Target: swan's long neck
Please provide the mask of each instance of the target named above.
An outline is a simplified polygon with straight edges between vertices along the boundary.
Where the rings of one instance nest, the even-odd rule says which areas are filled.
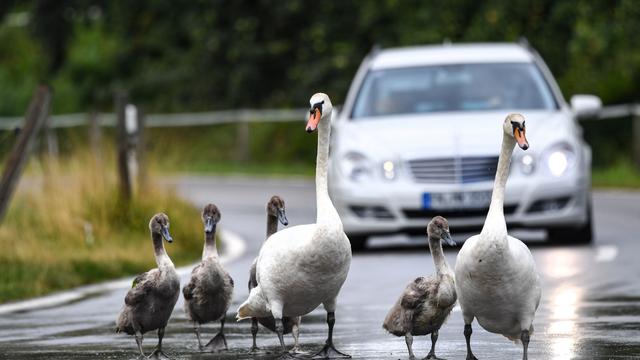
[[[268,213],[267,216],[267,221],[266,238],[268,238],[273,234],[278,231],[278,217]]]
[[[504,134],[502,144],[502,148],[499,157],[494,185],[490,207],[481,233],[483,235],[492,235],[491,237],[498,237],[498,235],[504,235],[505,242],[507,233],[506,223],[504,215],[504,197],[505,187],[509,173],[510,164],[512,155],[516,142],[511,136]]]
[[[432,239],[434,238],[429,237],[429,246],[430,250],[435,266],[437,275],[440,276],[446,274],[450,274],[451,272],[446,261],[443,251],[442,245],[440,240]]]
[[[317,218],[316,223],[319,225],[331,225],[338,224],[342,226],[339,216],[333,205],[328,193],[328,165],[331,125],[331,119],[332,113],[325,115],[329,118],[319,122],[318,127],[318,141],[316,167],[316,180]]]
[[[216,245],[216,228],[214,224],[214,228],[213,231],[209,232],[205,232],[205,241],[202,258],[203,260],[210,257],[217,257],[218,253]]]
[[[154,247],[154,253],[156,262],[159,269],[168,268],[174,268],[174,265],[165,250],[163,242],[163,236],[159,233],[152,232],[152,239]]]

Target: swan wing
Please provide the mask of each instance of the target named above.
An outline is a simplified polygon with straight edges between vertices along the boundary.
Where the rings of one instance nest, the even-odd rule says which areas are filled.
[[[516,238],[509,236],[510,251],[511,251],[513,262],[513,272],[519,274],[518,281],[527,285],[527,298],[528,308],[534,311],[538,308],[542,293],[540,277],[533,257],[528,247],[523,242]]]
[[[312,240],[313,235],[316,228],[316,224],[308,224],[306,225],[300,225],[285,229],[271,235],[264,244],[261,249],[257,260],[256,269],[256,279],[259,284],[263,281],[262,276],[273,274],[280,274],[286,269],[295,269],[298,262],[309,252],[305,245]]]
[[[414,315],[433,292],[433,278],[418,277],[413,282],[409,283],[403,292],[389,312],[386,317],[383,324],[383,328],[394,335],[401,336],[412,331]]]
[[[193,268],[190,279],[188,283],[184,286],[182,291],[184,296],[185,300],[190,300],[194,297],[195,289],[197,285],[196,283],[197,275],[199,271],[202,266],[202,262]]]
[[[125,304],[131,306],[141,302],[152,292],[154,287],[153,284],[154,281],[157,277],[158,269],[154,269],[139,275],[133,280],[132,287],[128,292],[125,298]]]
[[[406,288],[401,299],[401,307],[408,310],[415,310],[426,300],[437,286],[436,278],[430,277],[418,277],[411,283]]]

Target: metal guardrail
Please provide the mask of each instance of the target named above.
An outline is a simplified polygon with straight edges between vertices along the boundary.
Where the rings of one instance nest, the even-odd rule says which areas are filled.
[[[158,114],[147,114],[145,127],[174,127],[201,126],[234,123],[269,122],[280,122],[303,121],[307,109],[247,109],[192,113]],[[631,116],[640,116],[640,104],[625,104],[607,106],[603,107],[597,117],[582,119],[586,121],[626,117]],[[89,125],[89,116],[83,113],[75,114],[53,115],[49,127],[56,128],[67,128]],[[20,126],[23,122],[23,117],[0,117],[0,130],[12,130]],[[111,127],[116,127],[116,116],[112,113],[96,113],[100,126]]]
[[[168,127],[201,126],[232,123],[267,122],[278,122],[303,121],[307,109],[266,109],[262,110],[246,109],[235,110],[195,113],[157,114],[149,114],[145,116],[146,127]],[[51,116],[51,121],[49,126],[53,128],[68,128],[72,127],[85,126],[89,124],[89,114],[68,114]],[[0,117],[0,130],[12,130],[21,125],[23,121],[23,117]],[[112,127],[116,127],[116,116],[112,113],[96,113],[98,122],[101,126]]]
[[[604,106],[599,113],[598,117],[595,117],[591,119],[584,119],[587,120],[601,120],[605,119],[626,117],[633,116],[640,116],[640,105],[636,104],[624,104],[620,105],[616,105]]]

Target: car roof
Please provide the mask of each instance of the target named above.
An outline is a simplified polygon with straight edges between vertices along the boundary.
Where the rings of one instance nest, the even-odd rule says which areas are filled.
[[[370,68],[374,70],[435,65],[477,63],[499,63],[534,62],[534,56],[523,46],[513,43],[474,43],[472,44],[445,44],[410,47],[392,48],[381,50],[371,60]]]

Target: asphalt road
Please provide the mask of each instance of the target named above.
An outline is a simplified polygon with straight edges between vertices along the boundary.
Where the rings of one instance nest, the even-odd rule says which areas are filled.
[[[534,323],[535,331],[530,344],[530,359],[640,359],[640,208],[640,193],[607,191],[593,194],[597,240],[590,246],[554,246],[535,244],[530,245],[543,281],[543,298]],[[313,183],[308,181],[254,180],[227,178],[188,177],[173,180],[182,194],[199,205],[214,201],[222,211],[221,225],[247,240],[246,254],[226,267],[236,281],[234,302],[228,315],[227,334],[230,351],[216,355],[198,353],[195,337],[179,302],[167,330],[164,343],[165,349],[174,359],[269,359],[278,346],[276,336],[261,329],[258,342],[265,351],[256,357],[247,353],[251,342],[249,322],[236,323],[233,319],[237,305],[247,297],[248,267],[258,251],[265,232],[265,203],[273,193],[285,198],[290,226],[312,222],[315,217],[315,200]],[[375,239],[372,251],[354,254],[349,276],[340,295],[336,316],[335,341],[338,348],[358,359],[408,359],[404,340],[387,334],[380,328],[384,316],[408,281],[435,271],[423,238],[397,238]],[[127,289],[119,288],[60,306],[28,312],[0,315],[0,359],[130,359],[136,356],[135,342],[131,337],[113,334],[114,321]],[[475,355],[481,359],[520,359],[522,349],[501,336],[488,333],[475,324],[472,342]],[[439,356],[449,359],[464,359],[466,354],[461,313],[457,307],[440,332],[437,350]],[[304,351],[320,349],[326,336],[325,313],[320,309],[304,317],[300,337]],[[414,351],[419,358],[426,356],[431,342],[427,337],[414,338]],[[156,335],[149,333],[145,338],[145,349],[149,353],[155,345]],[[449,248],[446,252],[448,263],[453,266],[458,248]],[[215,335],[216,325],[205,325],[205,337]],[[466,235],[459,234],[456,238],[463,241]]]

